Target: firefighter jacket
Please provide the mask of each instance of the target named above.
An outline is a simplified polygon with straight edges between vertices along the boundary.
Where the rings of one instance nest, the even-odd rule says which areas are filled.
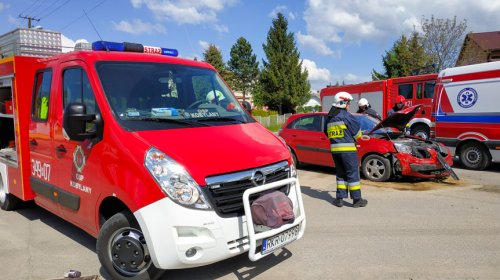
[[[328,119],[326,129],[326,134],[330,141],[330,150],[332,153],[349,152],[356,152],[356,147],[355,143],[362,135],[359,122],[353,115],[346,111],[347,110],[342,109]]]

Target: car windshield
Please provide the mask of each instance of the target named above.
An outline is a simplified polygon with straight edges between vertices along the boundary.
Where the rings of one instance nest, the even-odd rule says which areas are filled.
[[[358,120],[359,121],[362,133],[365,134],[369,133],[379,122],[380,121],[370,116],[362,114],[357,114],[359,115],[355,115],[355,116]],[[384,134],[390,132],[394,132],[389,128],[382,128],[372,132],[375,134]]]
[[[163,63],[143,62],[125,62],[108,61],[97,63],[96,68],[105,96],[115,116],[121,125],[131,131],[219,125],[254,122],[215,71],[208,69],[183,65]]]

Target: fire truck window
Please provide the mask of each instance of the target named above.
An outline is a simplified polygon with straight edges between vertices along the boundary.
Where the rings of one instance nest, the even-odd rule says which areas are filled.
[[[435,87],[435,82],[427,82],[425,83],[424,94],[424,98],[433,98]]]
[[[32,119],[40,121],[46,121],[48,117],[49,104],[50,96],[50,92],[52,72],[51,70],[41,72],[37,73],[35,77],[35,87],[33,100],[32,113]]]
[[[416,95],[418,99],[421,99],[422,97],[422,83],[418,83],[420,84],[417,84],[417,91]]]
[[[401,95],[407,99],[412,99],[413,97],[413,84],[402,84],[404,85],[399,85],[398,89],[399,91],[399,95]]]
[[[70,103],[82,103],[86,105],[87,113],[92,114],[96,113],[96,103],[94,95],[87,76],[83,69],[79,68],[71,68],[63,71],[63,109]]]

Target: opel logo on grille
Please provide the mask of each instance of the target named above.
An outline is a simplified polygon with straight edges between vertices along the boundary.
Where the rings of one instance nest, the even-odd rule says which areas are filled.
[[[252,174],[251,180],[252,182],[255,186],[259,186],[265,184],[266,178],[262,171],[258,170]]]

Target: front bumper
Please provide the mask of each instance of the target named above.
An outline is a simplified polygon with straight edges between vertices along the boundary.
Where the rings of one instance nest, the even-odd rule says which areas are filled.
[[[248,251],[256,244],[255,234],[249,236],[247,216],[237,216],[229,218],[223,218],[219,216],[212,210],[197,210],[181,206],[173,202],[167,197],[138,210],[134,214],[144,234],[154,265],[161,269],[175,269],[202,266],[220,261]],[[296,219],[293,225],[300,224],[300,233],[297,239],[302,237],[305,227],[305,216],[299,182],[295,179],[287,179],[257,187],[267,189],[290,183],[290,180],[294,180],[297,187],[291,187],[288,195],[293,202],[295,216],[302,219]],[[188,257],[186,252],[195,249],[197,253]],[[285,225],[279,229],[283,230],[290,225]]]
[[[436,152],[432,150],[430,158],[418,158],[406,153],[399,153],[395,154],[396,162],[401,176],[415,177],[420,178],[442,178],[450,176],[450,172],[441,164],[437,158]],[[452,158],[449,154],[444,158],[449,165],[452,166],[453,162]]]

